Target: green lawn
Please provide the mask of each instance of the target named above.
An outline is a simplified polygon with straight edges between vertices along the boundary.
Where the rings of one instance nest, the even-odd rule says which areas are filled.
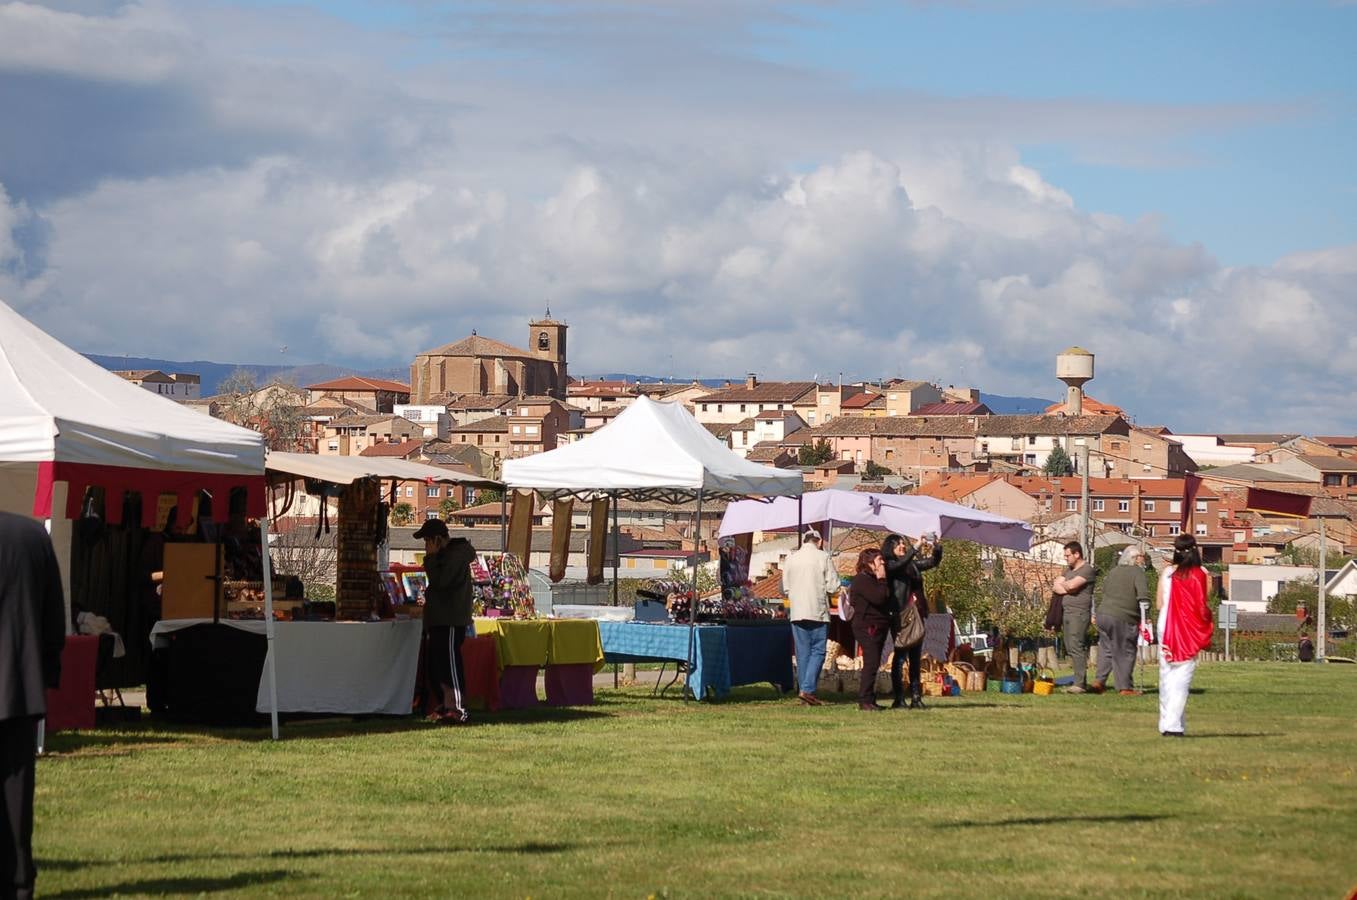
[[[41,897],[218,893],[330,896],[923,896],[984,898],[1082,896],[1342,897],[1357,879],[1357,666],[1203,664],[1189,708],[1189,739],[1161,739],[1156,730],[1157,697],[967,695],[919,712],[860,713],[848,702],[814,709],[770,699],[771,689],[744,689],[719,705],[650,699],[646,691],[600,691],[598,705],[584,710],[499,714],[467,729],[372,721],[285,725],[281,744],[258,732],[159,728],[54,736],[38,770],[36,847]]]

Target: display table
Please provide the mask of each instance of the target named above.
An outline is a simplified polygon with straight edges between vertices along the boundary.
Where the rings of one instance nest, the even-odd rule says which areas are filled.
[[[697,625],[697,654],[687,678],[694,696],[703,700],[709,693],[719,698],[728,694],[732,686],[767,682],[784,692],[794,687],[790,622],[777,622],[749,626]],[[664,661],[689,662],[689,626],[682,625],[603,621],[598,623],[606,662],[616,663]]]
[[[92,729],[95,725],[95,699],[96,669],[99,639],[97,635],[66,635],[61,657],[61,673],[58,688],[46,690],[46,733],[65,730]]]
[[[538,670],[546,667],[547,704],[558,706],[593,704],[592,675],[603,666],[603,652],[598,623],[593,620],[561,620],[549,619],[527,620],[476,618],[475,623],[477,638],[492,637],[496,643],[501,671],[500,700],[504,708],[528,708],[538,705],[536,682]]]
[[[278,712],[409,715],[414,691],[422,624],[418,619],[375,622],[275,622],[275,640]],[[215,626],[210,619],[181,619],[158,621],[150,633],[153,646],[174,648],[174,637],[204,628],[218,632],[216,641],[210,637],[193,641],[193,651],[218,657],[212,648],[222,637],[221,628],[264,638],[266,623],[260,620],[223,620]],[[170,685],[182,679],[200,677],[214,667],[214,659],[187,660],[176,652],[171,659]],[[254,696],[254,711],[266,714],[270,707],[264,655],[252,683],[245,672],[238,675]]]

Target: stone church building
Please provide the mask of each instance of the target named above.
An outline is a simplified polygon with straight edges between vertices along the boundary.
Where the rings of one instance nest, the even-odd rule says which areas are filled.
[[[437,403],[440,396],[451,394],[492,394],[516,396],[551,396],[562,400],[566,398],[567,373],[566,324],[552,319],[549,310],[543,318],[529,323],[528,350],[522,349],[474,333],[468,338],[417,354],[411,367],[411,404]]]

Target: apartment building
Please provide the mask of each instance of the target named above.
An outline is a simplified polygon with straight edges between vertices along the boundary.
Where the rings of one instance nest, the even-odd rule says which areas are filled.
[[[201,396],[201,378],[198,374],[182,373],[168,373],[158,370],[114,370],[114,374],[152,393],[177,401],[198,400]]]
[[[368,448],[378,444],[398,444],[406,441],[423,439],[423,427],[396,415],[350,415],[334,419],[324,424],[317,451],[320,455],[359,455]]]
[[[795,411],[805,407],[810,415],[802,414],[802,419],[813,425],[814,409],[818,404],[818,385],[812,381],[788,382],[760,382],[751,374],[742,385],[730,386],[707,393],[694,401],[694,417],[702,424],[737,423],[765,412]]]

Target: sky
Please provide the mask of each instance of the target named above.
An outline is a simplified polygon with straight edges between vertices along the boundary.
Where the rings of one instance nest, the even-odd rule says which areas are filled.
[[[1175,431],[1357,433],[1357,53],[1357,2],[1156,2],[1152,0],[771,3],[766,0],[194,2],[79,0],[0,3],[0,299],[72,347],[88,353],[293,365],[320,361],[366,369],[407,366],[414,354],[476,332],[526,346],[528,320],[546,311],[568,322],[571,372],[860,381],[901,375],[1010,395],[1060,397],[1054,356],[1075,343],[1098,356],[1090,394]]]

